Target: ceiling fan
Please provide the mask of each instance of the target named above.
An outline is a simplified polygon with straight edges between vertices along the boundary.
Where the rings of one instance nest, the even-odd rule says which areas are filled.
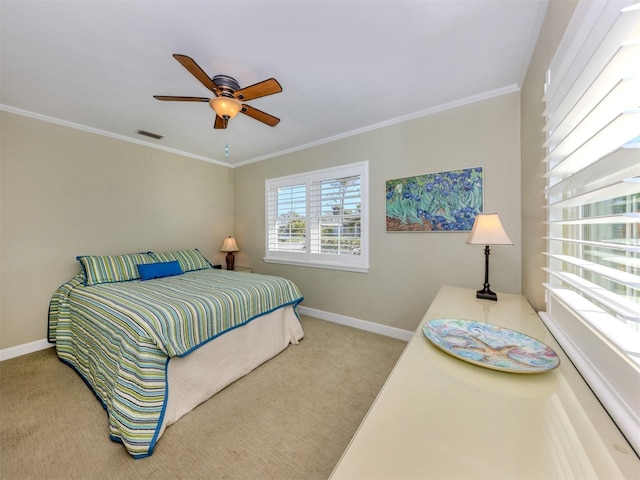
[[[174,54],[173,56],[198,80],[216,96],[212,98],[200,97],[153,95],[157,100],[168,101],[208,102],[217,115],[214,124],[215,129],[227,129],[228,120],[235,117],[239,112],[273,127],[279,123],[280,119],[241,102],[281,92],[282,88],[275,78],[271,78],[241,89],[236,79],[226,75],[217,75],[210,78],[193,59],[186,55]]]

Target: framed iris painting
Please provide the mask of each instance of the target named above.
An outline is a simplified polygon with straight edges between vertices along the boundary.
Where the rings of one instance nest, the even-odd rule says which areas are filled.
[[[483,212],[483,167],[467,168],[396,179],[386,181],[386,232],[432,232],[471,231],[477,213]]]

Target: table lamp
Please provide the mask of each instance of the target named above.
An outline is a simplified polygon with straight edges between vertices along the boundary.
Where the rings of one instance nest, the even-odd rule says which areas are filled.
[[[514,245],[506,233],[501,223],[497,213],[480,213],[476,215],[474,224],[466,243],[473,245],[485,245],[484,254],[485,252],[485,277],[483,289],[477,291],[476,296],[478,298],[497,301],[497,294],[491,291],[489,281],[489,261],[490,249],[489,245]]]
[[[229,236],[229,237],[225,239],[220,250],[223,252],[227,252],[226,259],[227,270],[234,270],[234,266],[235,258],[233,252],[237,252],[239,249],[237,243],[233,237]]]

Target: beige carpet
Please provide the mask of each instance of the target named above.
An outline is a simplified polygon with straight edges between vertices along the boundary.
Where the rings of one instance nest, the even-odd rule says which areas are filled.
[[[106,413],[93,394],[73,370],[57,360],[54,348],[0,362],[0,476],[6,479],[327,479],[404,348],[406,342],[303,316],[304,339],[227,388],[168,428],[158,443],[152,457],[133,461],[122,445],[109,441]]]

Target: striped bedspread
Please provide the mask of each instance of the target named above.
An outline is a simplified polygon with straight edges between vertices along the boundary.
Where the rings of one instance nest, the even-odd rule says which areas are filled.
[[[107,411],[111,439],[122,443],[133,457],[140,458],[151,455],[162,423],[167,395],[166,371],[169,359],[174,356],[183,356],[225,332],[281,307],[298,304],[302,299],[301,293],[294,283],[279,277],[210,269],[187,272],[182,275],[146,281],[137,280],[88,286],[83,285],[84,273],[80,274],[59,288],[52,297],[49,313],[49,339],[56,342],[56,350],[60,359],[74,368],[91,387]]]

